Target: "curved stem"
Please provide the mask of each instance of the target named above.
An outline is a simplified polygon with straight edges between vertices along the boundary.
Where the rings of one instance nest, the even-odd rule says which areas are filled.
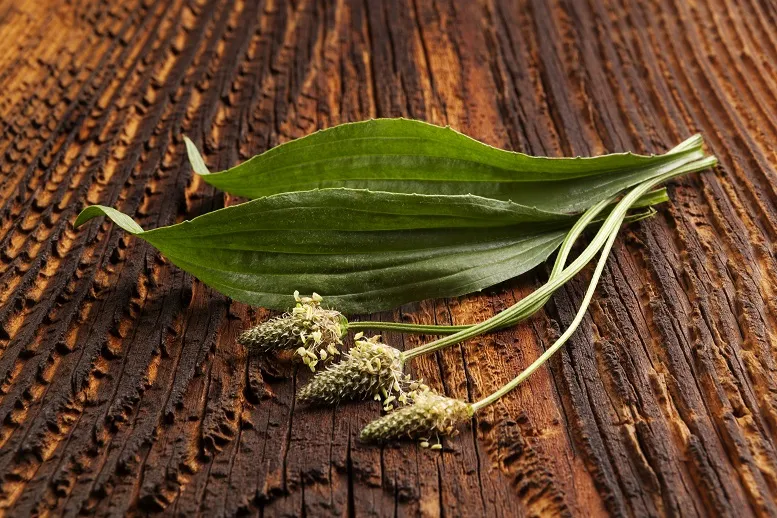
[[[606,263],[611,249],[618,233],[613,231],[602,249],[600,258],[590,280],[588,288],[577,313],[567,329],[556,341],[553,345],[549,348],[528,367],[512,380],[500,389],[483,399],[472,404],[473,411],[477,411],[493,403],[514,389],[540,367],[563,346],[575,331],[584,317],[598,284],[599,279]]]
[[[372,330],[433,335],[450,335],[467,329],[475,324],[449,325],[419,324],[396,322],[370,321],[355,321],[348,322],[347,329],[343,332]],[[563,269],[574,244],[587,226],[596,222],[594,218],[589,218],[584,225],[582,219],[578,219],[568,232],[558,251],[551,273],[548,280],[554,279]],[[655,211],[651,205],[655,203],[661,203],[667,199],[665,191],[663,189],[650,192],[640,198],[631,208],[647,208],[643,211],[629,216],[625,219],[630,222],[637,221],[653,215]],[[500,329],[512,326],[536,313],[546,304],[550,297],[550,295],[527,308],[513,319],[503,325]],[[604,203],[608,206],[618,197],[612,197]],[[596,213],[601,212],[602,208],[597,208]]]
[[[708,157],[690,163],[669,172],[646,181],[632,189],[612,210],[591,242],[581,255],[560,273],[557,277],[511,307],[480,323],[458,332],[405,352],[405,357],[409,359],[416,356],[429,353],[501,327],[508,323],[523,311],[552,293],[575,275],[593,258],[609,237],[613,233],[618,229],[626,213],[640,196],[655,186],[673,177],[710,167],[716,163],[715,157]],[[584,217],[589,213],[585,212]]]
[[[379,330],[384,331],[393,331],[407,333],[438,335],[451,334],[467,329],[471,325],[447,325],[417,324],[394,322],[368,321],[349,321],[347,331]]]
[[[575,223],[571,228],[560,246],[555,262],[549,277],[549,281],[557,277],[562,271],[574,244],[585,229],[601,211],[614,201],[615,197],[597,203],[587,210]],[[452,334],[467,330],[475,324],[467,325],[447,326],[371,321],[348,322],[348,330],[360,330],[373,329],[425,334]],[[534,303],[529,305],[510,320],[501,327],[509,327],[529,317],[541,309],[549,299],[550,295],[538,300]]]

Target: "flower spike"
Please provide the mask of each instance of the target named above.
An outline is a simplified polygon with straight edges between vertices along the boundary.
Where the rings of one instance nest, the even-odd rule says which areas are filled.
[[[294,296],[297,304],[291,311],[266,321],[242,333],[237,341],[245,346],[253,353],[267,353],[279,350],[294,350],[304,363],[314,370],[317,363],[329,361],[340,354],[339,347],[342,343],[341,338],[345,333],[347,326],[346,318],[338,311],[326,309],[321,306],[322,297],[315,293],[310,297],[300,297],[299,292],[295,292]]]
[[[361,332],[355,336],[355,345],[347,352],[342,360],[316,375],[297,395],[298,402],[309,404],[335,404],[344,400],[361,400],[371,398],[383,400],[386,410],[390,410],[395,402],[405,403],[407,396],[407,391],[416,389],[423,386],[403,373],[403,359],[401,351],[381,342],[378,335],[364,340]]]
[[[438,394],[431,389],[415,391],[412,395],[413,402],[369,423],[361,432],[360,439],[366,442],[384,442],[399,438],[421,439],[426,442],[427,438],[436,435],[455,435],[457,426],[473,416],[474,411],[471,404],[460,400],[446,397]]]

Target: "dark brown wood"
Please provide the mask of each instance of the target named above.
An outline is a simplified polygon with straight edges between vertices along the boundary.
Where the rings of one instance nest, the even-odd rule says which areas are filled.
[[[767,0],[482,0],[315,0],[2,1],[0,8],[0,507],[7,516],[96,514],[102,516],[163,512],[170,515],[351,516],[777,516],[777,100],[777,7]],[[150,229],[238,202],[195,179],[184,155],[182,132],[193,138],[214,168],[225,168],[283,141],[341,122],[401,115],[452,126],[490,144],[535,154],[588,155],[615,151],[662,152],[694,132],[702,132],[721,167],[672,183],[671,198],[655,218],[631,225],[621,234],[588,317],[561,354],[513,393],[480,415],[439,453],[404,444],[375,449],[358,443],[358,430],[380,412],[375,402],[313,411],[294,406],[293,393],[310,375],[301,372],[289,380],[246,356],[235,335],[268,313],[232,302],[169,264],[155,250],[104,222],[73,231],[74,216],[87,202],[116,206]],[[558,293],[546,310],[524,325],[472,341],[415,363],[413,372],[450,396],[475,399],[491,392],[530,363],[571,319],[586,285],[583,275]],[[548,270],[540,270],[477,295],[411,305],[377,318],[458,324],[486,318],[538,287]],[[387,342],[402,348],[426,339],[388,333]]]

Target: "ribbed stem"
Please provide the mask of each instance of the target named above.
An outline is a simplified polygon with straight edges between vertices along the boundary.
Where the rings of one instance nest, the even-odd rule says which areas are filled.
[[[562,271],[576,240],[601,211],[614,201],[615,197],[597,203],[587,210],[575,223],[567,234],[559,249],[554,265],[549,277],[549,281],[557,277]],[[467,330],[474,325],[445,326],[371,321],[363,322],[348,322],[348,330],[364,330],[371,329],[423,334],[452,334]],[[546,304],[550,297],[549,295],[527,306],[524,310],[518,313],[510,320],[501,327],[509,327],[529,317],[538,311]]]
[[[475,324],[451,325],[419,324],[376,321],[354,321],[348,323],[346,331],[363,331],[370,330],[432,335],[450,335],[467,329]],[[568,233],[557,254],[549,280],[557,276],[563,269],[573,246],[577,239],[585,229],[587,225],[582,225],[580,218]],[[626,217],[627,221],[632,222],[652,216],[655,212],[651,205],[666,201],[666,194],[663,189],[645,193],[631,208],[645,208],[646,210]],[[549,296],[529,307],[523,312],[501,327],[504,328],[510,327],[531,316],[542,308],[550,298]],[[601,202],[608,206],[616,201],[617,197],[611,197],[607,202]],[[595,223],[595,218],[585,219],[588,225]],[[602,208],[597,208],[598,213],[602,212]]]
[[[598,281],[606,263],[613,244],[619,232],[613,231],[602,249],[600,258],[590,280],[589,285],[578,311],[568,328],[556,341],[553,345],[549,348],[528,367],[512,380],[500,389],[472,405],[473,411],[477,411],[495,402],[514,389],[540,367],[563,346],[575,331],[584,317],[591,300],[597,287]]]
[[[551,294],[575,275],[592,259],[612,234],[618,229],[626,213],[639,197],[657,185],[673,177],[708,168],[717,162],[715,157],[706,157],[644,182],[631,190],[613,209],[591,242],[579,257],[555,278],[513,306],[482,322],[466,329],[405,352],[405,359],[432,352],[504,326],[535,304]],[[581,218],[589,214],[590,209]]]
[[[393,322],[369,321],[349,321],[347,331],[363,331],[368,330],[391,331],[406,333],[420,334],[439,335],[452,334],[466,329],[470,327],[469,325],[438,325],[416,324]]]

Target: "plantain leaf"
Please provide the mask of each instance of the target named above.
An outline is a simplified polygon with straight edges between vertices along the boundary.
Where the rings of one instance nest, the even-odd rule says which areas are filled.
[[[128,216],[109,207],[91,206],[83,210],[75,222],[76,227],[99,215],[105,215],[126,231],[151,243],[174,263],[210,286],[241,302],[282,310],[292,305],[294,289],[306,294],[315,291],[326,297],[327,302],[345,313],[364,313],[387,309],[415,300],[468,294],[521,274],[542,262],[558,247],[576,217],[472,195],[447,196],[394,193],[340,188],[278,194],[227,207],[178,224],[145,231]],[[666,200],[665,190],[647,194],[638,207]]]
[[[392,192],[443,195],[471,194],[501,200],[510,200],[520,204],[558,213],[576,213],[631,186],[702,157],[700,135],[692,137],[664,155],[645,156],[629,153],[619,153],[590,158],[560,158],[538,157],[497,149],[452,130],[419,121],[403,119],[376,119],[370,121],[342,124],[275,147],[231,169],[217,173],[210,173],[196,147],[189,139],[185,139],[188,155],[194,171],[208,183],[229,193],[253,199],[284,192],[340,187]]]

